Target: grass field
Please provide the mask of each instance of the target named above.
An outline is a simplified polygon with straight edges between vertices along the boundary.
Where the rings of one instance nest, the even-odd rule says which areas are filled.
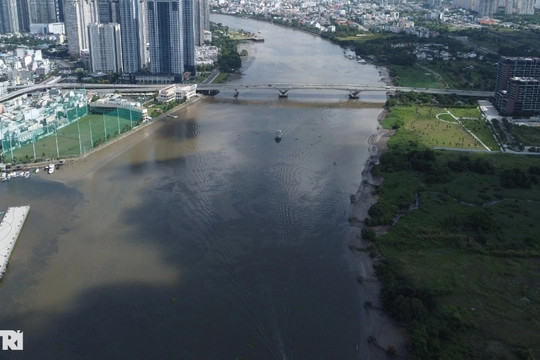
[[[57,129],[56,135],[53,129],[49,136],[35,141],[35,144],[28,144],[13,151],[13,159],[10,151],[6,151],[5,155],[7,159],[17,163],[21,162],[24,163],[59,158],[78,156],[85,153],[122,133],[130,130],[140,122],[141,118],[140,113],[134,113],[130,119],[128,110],[120,110],[118,117],[115,113],[105,114],[90,114],[64,127]]]
[[[402,127],[398,136],[391,137],[390,142],[393,143],[399,142],[418,141],[430,147],[443,147],[486,150],[478,141],[465,130],[463,126],[450,115],[446,114],[446,110],[438,107],[430,106],[399,106],[391,109],[388,117],[382,121],[383,126],[392,127],[397,121]],[[478,124],[470,130],[474,132],[475,128],[479,132],[474,134],[478,137],[492,149],[497,149],[496,144],[493,139],[486,124],[484,122]],[[466,114],[470,112],[472,114],[474,110],[467,111],[460,108],[447,108],[453,114]],[[442,120],[437,119],[437,114],[444,114],[438,117]]]
[[[390,69],[395,85],[399,86],[403,86],[423,88],[443,88],[444,84],[439,81],[433,74],[420,67],[416,66],[407,66],[389,65],[388,68]]]
[[[338,40],[343,41],[353,41],[357,43],[361,43],[372,40],[381,40],[390,38],[394,38],[395,36],[394,34],[386,33],[364,33],[366,34],[361,34],[361,36],[356,36],[339,37]]]
[[[455,116],[459,118],[467,118],[482,119],[483,117],[481,112],[479,108],[478,107],[474,107],[472,108],[452,108],[450,112]]]
[[[484,119],[472,120],[464,119],[460,119],[462,125],[476,135],[485,145],[489,147],[489,149],[494,151],[499,150],[499,146],[494,137],[490,127],[488,125]]]

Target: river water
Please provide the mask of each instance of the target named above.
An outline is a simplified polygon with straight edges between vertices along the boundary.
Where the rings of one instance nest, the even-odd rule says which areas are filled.
[[[242,90],[237,100],[227,91],[177,110],[177,118],[167,117],[135,134],[129,146],[112,145],[81,162],[77,181],[55,182],[64,170],[0,184],[0,212],[11,206],[30,204],[31,209],[0,289],[0,329],[24,330],[24,351],[1,354],[14,358],[97,359],[365,359],[370,356],[366,344],[365,316],[347,244],[357,231],[349,227],[350,195],[357,191],[368,152],[367,138],[376,131],[381,99],[375,95],[362,95],[361,101],[347,99],[347,92],[292,90],[288,99],[279,99],[276,90]],[[261,22],[212,14],[212,21],[258,33],[266,42],[242,45],[250,54],[236,83],[274,83],[278,82],[382,84],[377,68],[347,59],[340,48],[312,35]],[[282,142],[274,142],[275,129],[283,130]],[[102,159],[94,164],[93,157]]]

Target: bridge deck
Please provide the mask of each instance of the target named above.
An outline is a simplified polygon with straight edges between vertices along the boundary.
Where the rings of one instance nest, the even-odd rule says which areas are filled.
[[[211,84],[197,84],[197,90],[207,91],[212,90],[218,91],[225,90],[251,89],[264,90],[272,90],[276,91],[305,89],[316,90],[339,90],[353,92],[371,91],[378,92],[393,92],[397,91],[410,92],[422,92],[436,94],[441,94],[487,98],[493,96],[493,92],[483,91],[452,89],[418,88],[411,87],[389,86],[374,86],[362,84],[301,84],[297,83],[237,84],[232,83],[220,84]],[[123,92],[152,91],[156,91],[171,85],[119,84],[88,84],[66,83],[54,83],[52,84],[39,84],[15,90],[10,93],[0,97],[0,102],[28,93],[54,87],[66,89],[97,89]]]

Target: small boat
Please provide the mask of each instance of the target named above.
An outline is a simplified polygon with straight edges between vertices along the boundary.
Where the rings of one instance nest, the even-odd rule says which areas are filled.
[[[275,137],[276,144],[277,142],[278,144],[281,140],[282,136],[282,131],[280,130],[276,130]]]

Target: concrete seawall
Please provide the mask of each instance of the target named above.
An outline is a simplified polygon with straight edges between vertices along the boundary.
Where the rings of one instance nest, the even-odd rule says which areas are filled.
[[[2,278],[8,265],[11,254],[30,209],[30,206],[22,206],[18,207],[10,207],[4,215],[0,223],[0,281]]]

